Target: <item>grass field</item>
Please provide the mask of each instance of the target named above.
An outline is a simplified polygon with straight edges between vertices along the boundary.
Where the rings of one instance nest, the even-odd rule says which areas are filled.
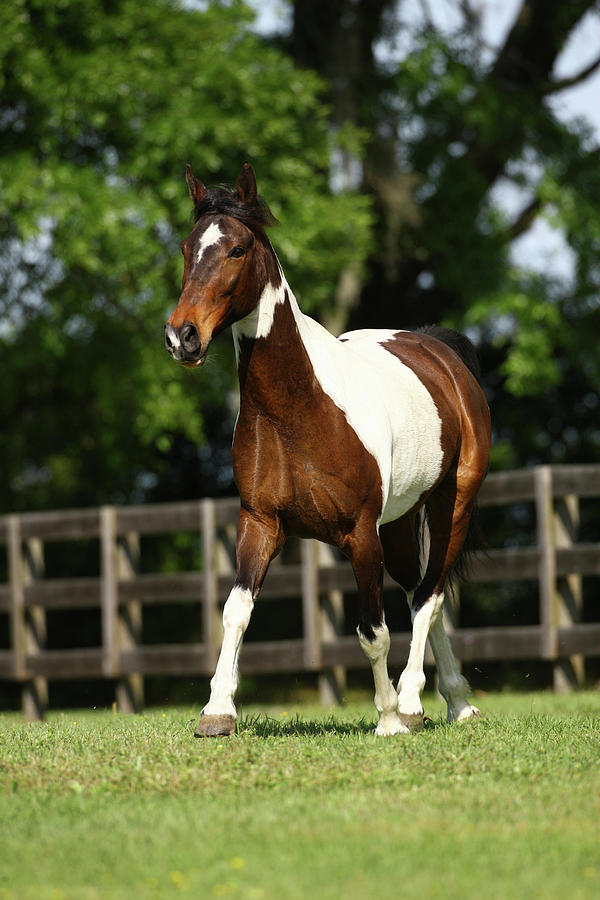
[[[420,898],[600,898],[600,692],[561,697],[548,694],[492,695],[476,698],[485,718],[459,726],[446,726],[441,705],[427,697],[426,710],[431,719],[423,733],[402,738],[375,739],[373,705],[356,702],[332,713],[305,706],[299,715],[282,708],[270,708],[268,715],[246,708],[236,737],[198,741],[191,737],[197,710],[167,709],[130,718],[102,711],[52,714],[44,724],[23,724],[17,715],[0,715],[0,898],[71,900],[99,898],[225,897],[238,898]]]

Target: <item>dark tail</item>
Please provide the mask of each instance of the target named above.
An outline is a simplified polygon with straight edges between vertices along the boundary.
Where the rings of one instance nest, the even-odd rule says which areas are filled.
[[[481,382],[481,370],[477,352],[471,341],[463,334],[457,331],[439,326],[432,325],[430,326],[424,326],[416,329],[417,333],[429,335],[441,341],[450,347],[460,358],[475,377],[480,384]]]
[[[452,585],[468,579],[474,555],[485,553],[487,546],[479,520],[479,510],[476,503],[470,517],[466,538],[460,555],[448,578],[448,584],[452,592]],[[481,385],[481,369],[477,352],[471,341],[464,334],[448,328],[434,325],[417,328],[416,332],[434,337],[449,346],[460,358]]]

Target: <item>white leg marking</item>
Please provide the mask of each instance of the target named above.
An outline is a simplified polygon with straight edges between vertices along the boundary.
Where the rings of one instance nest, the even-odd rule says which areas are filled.
[[[390,644],[390,640],[388,628],[384,622],[381,626],[374,628],[375,638],[371,642],[357,630],[360,644],[372,667],[375,689],[374,702],[379,714],[379,720],[375,734],[381,736],[388,736],[401,733],[407,733],[409,729],[401,722],[398,713],[398,699],[392,683],[389,678],[387,667],[387,660]]]
[[[430,644],[435,658],[439,681],[439,689],[447,704],[447,718],[449,722],[460,721],[480,715],[479,709],[469,704],[467,698],[471,692],[469,684],[460,672],[448,637],[444,628],[442,616],[441,614],[431,624],[429,635]]]
[[[425,683],[423,665],[426,642],[432,622],[439,616],[444,598],[444,593],[432,595],[418,611],[413,614],[413,632],[408,662],[398,682],[398,711],[401,719],[408,725],[412,725],[414,730],[421,728],[423,723],[423,710],[421,700],[421,696]]]
[[[249,622],[254,605],[251,590],[234,586],[225,604],[223,612],[223,641],[215,673],[211,681],[211,692],[209,701],[201,712],[206,715],[224,715],[237,716],[234,701],[234,697],[238,683],[238,659],[243,637]]]

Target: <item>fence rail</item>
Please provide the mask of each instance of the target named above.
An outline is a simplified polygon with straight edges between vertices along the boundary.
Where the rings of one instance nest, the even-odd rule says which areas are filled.
[[[21,684],[24,715],[31,719],[41,718],[48,701],[48,681],[83,678],[114,679],[118,706],[128,712],[143,705],[143,678],[152,675],[211,675],[215,666],[221,632],[221,608],[232,585],[234,536],[239,506],[237,499],[202,500],[179,503],[26,513],[0,517],[0,545],[6,545],[8,581],[0,584],[0,613],[10,617],[9,648],[0,651],[0,678]],[[481,507],[533,503],[538,538],[534,546],[490,550],[474,562],[471,580],[479,583],[529,579],[539,584],[539,624],[518,627],[450,628],[452,644],[460,661],[541,659],[553,662],[555,687],[563,690],[582,682],[584,656],[600,656],[600,622],[581,623],[582,576],[600,576],[600,543],[577,543],[580,498],[600,498],[600,465],[539,467],[489,475],[480,494]],[[301,541],[299,563],[271,566],[260,598],[298,597],[302,604],[302,637],[295,640],[248,642],[243,649],[241,668],[245,673],[317,672],[324,702],[336,701],[343,687],[346,668],[362,668],[366,662],[355,637],[344,636],[343,594],[356,589],[350,564],[336,559],[330,549],[313,541]],[[171,574],[140,574],[140,537],[184,531],[198,533],[204,562],[200,571]],[[141,639],[144,606],[173,603],[200,605],[202,643],[144,645]],[[103,637],[99,647],[57,650],[46,647],[46,613],[54,610],[100,609]],[[99,539],[99,577],[47,578],[44,573],[44,546],[47,542],[88,540]],[[407,656],[410,634],[392,634],[391,663],[401,665]],[[397,587],[386,575],[384,589]]]

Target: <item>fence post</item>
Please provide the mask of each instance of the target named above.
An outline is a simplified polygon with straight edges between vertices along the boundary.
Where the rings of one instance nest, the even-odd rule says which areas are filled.
[[[10,515],[7,519],[8,541],[7,551],[8,555],[8,571],[11,597],[10,632],[13,661],[13,676],[17,681],[24,682],[26,675],[26,658],[27,642],[25,616],[25,592],[23,564],[21,546],[21,534],[20,521],[18,515]],[[22,699],[23,713],[26,714],[25,693],[22,689]]]
[[[118,644],[120,651],[135,649],[142,641],[142,605],[140,601],[131,600],[117,605],[117,618]],[[132,580],[140,571],[140,544],[139,535],[135,532],[131,532],[117,538],[117,576],[119,581]],[[134,713],[140,711],[144,704],[144,680],[140,673],[121,674],[116,686],[117,708],[124,713]]]
[[[344,615],[343,594],[341,590],[334,589],[321,596],[321,638],[323,642],[334,641],[344,633]],[[319,694],[322,705],[329,707],[341,704],[346,687],[346,670],[344,666],[338,665],[319,673]],[[326,566],[334,563],[335,559],[331,547],[321,542],[318,546],[319,566]]]
[[[216,514],[214,499],[207,498],[200,501],[200,512],[202,536],[204,593],[202,613],[203,633],[203,641],[205,646],[207,665],[213,672],[217,662],[219,645],[222,634],[219,617],[219,603],[218,592]]]
[[[581,622],[583,602],[581,574],[568,574],[557,579],[556,591],[558,626],[569,626]],[[560,548],[572,546],[577,540],[579,525],[579,501],[577,495],[568,495],[557,499],[555,504],[554,519],[556,546]],[[554,690],[561,692],[567,692],[583,684],[585,675],[585,662],[583,654],[576,654],[557,660],[554,667]]]
[[[42,675],[33,675],[23,685],[23,712],[26,719],[41,721],[48,704],[48,680]],[[46,613],[44,607],[36,605],[25,609],[26,649],[28,656],[35,656],[46,647],[47,636],[46,621]],[[25,542],[23,562],[24,585],[30,584],[43,578],[45,569],[43,541],[36,537],[32,537]]]
[[[549,465],[535,467],[534,477],[537,526],[537,540],[539,555],[540,622],[542,628],[541,659],[556,661],[558,654],[558,613],[556,599],[556,564],[553,501],[552,471]]]
[[[318,576],[318,559],[319,549],[317,540],[301,540],[301,570],[303,625],[303,661],[307,670],[312,671],[320,669],[322,663]]]
[[[118,614],[117,548],[116,537],[116,511],[114,507],[104,505],[100,510],[101,580],[102,656],[102,669],[104,677],[117,677],[120,673]]]

